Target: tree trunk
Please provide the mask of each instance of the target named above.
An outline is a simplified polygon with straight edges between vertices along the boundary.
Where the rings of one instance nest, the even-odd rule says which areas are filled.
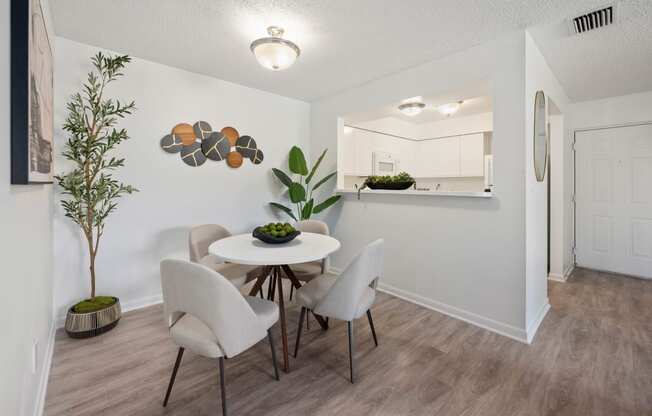
[[[96,290],[95,283],[95,261],[96,253],[93,244],[93,236],[92,232],[86,235],[87,240],[89,249],[89,266],[91,281],[91,299],[95,297]]]

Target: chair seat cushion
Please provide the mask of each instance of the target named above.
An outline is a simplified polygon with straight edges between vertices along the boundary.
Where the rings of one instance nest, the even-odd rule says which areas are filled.
[[[301,263],[290,266],[298,280],[303,281],[309,281],[318,276],[322,274],[322,261],[313,261],[311,262]]]
[[[188,314],[184,314],[170,329],[170,334],[178,345],[191,351],[196,354],[210,358],[220,357],[224,355],[219,346],[215,337],[209,327],[200,320],[192,315]]]
[[[198,261],[204,265],[218,272],[230,281],[234,286],[239,288],[252,279],[252,276],[258,268],[258,266],[253,266],[230,263],[225,263],[215,256],[209,254]]]
[[[319,302],[328,292],[337,280],[337,276],[332,274],[326,273],[310,281],[297,290],[296,295],[297,302],[302,306],[308,309],[313,310]],[[372,306],[375,299],[375,290],[367,286],[363,292],[356,309],[356,314],[355,318],[358,318],[365,314],[368,309]]]
[[[263,325],[266,330],[270,328],[278,321],[279,317],[279,309],[277,304],[273,302],[257,297],[251,296],[245,296],[245,299],[253,310]]]

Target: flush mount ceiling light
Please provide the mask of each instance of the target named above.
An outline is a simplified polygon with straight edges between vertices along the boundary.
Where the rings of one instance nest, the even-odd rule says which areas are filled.
[[[398,108],[404,115],[412,117],[418,115],[424,110],[425,104],[421,102],[409,102],[398,105]]]
[[[250,48],[258,61],[263,67],[276,71],[286,69],[292,65],[300,54],[300,49],[296,44],[288,40],[282,38],[284,31],[281,27],[271,26],[266,29],[270,37],[261,38],[256,40],[251,43]]]
[[[438,107],[437,108],[437,109],[441,114],[446,116],[450,116],[456,113],[460,108],[463,101],[457,101],[459,102],[445,104]]]

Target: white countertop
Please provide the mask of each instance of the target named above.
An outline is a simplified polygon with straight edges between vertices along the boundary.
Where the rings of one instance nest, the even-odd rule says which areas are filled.
[[[432,196],[459,197],[486,198],[492,198],[493,194],[490,192],[482,192],[484,191],[476,192],[452,191],[423,191],[411,189],[403,190],[377,190],[365,189],[360,192],[362,194],[376,194],[399,195],[409,195]],[[352,189],[337,189],[336,192],[339,193],[357,194],[359,191]]]

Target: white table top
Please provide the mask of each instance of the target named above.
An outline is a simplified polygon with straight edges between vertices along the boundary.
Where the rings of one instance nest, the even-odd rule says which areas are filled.
[[[248,265],[266,265],[270,266],[281,265],[287,265],[320,260],[341,248],[339,241],[329,236],[312,233],[303,232],[289,243],[275,245],[265,243],[255,238],[250,234],[242,234],[224,238],[215,242],[209,246],[209,253],[229,262]]]

